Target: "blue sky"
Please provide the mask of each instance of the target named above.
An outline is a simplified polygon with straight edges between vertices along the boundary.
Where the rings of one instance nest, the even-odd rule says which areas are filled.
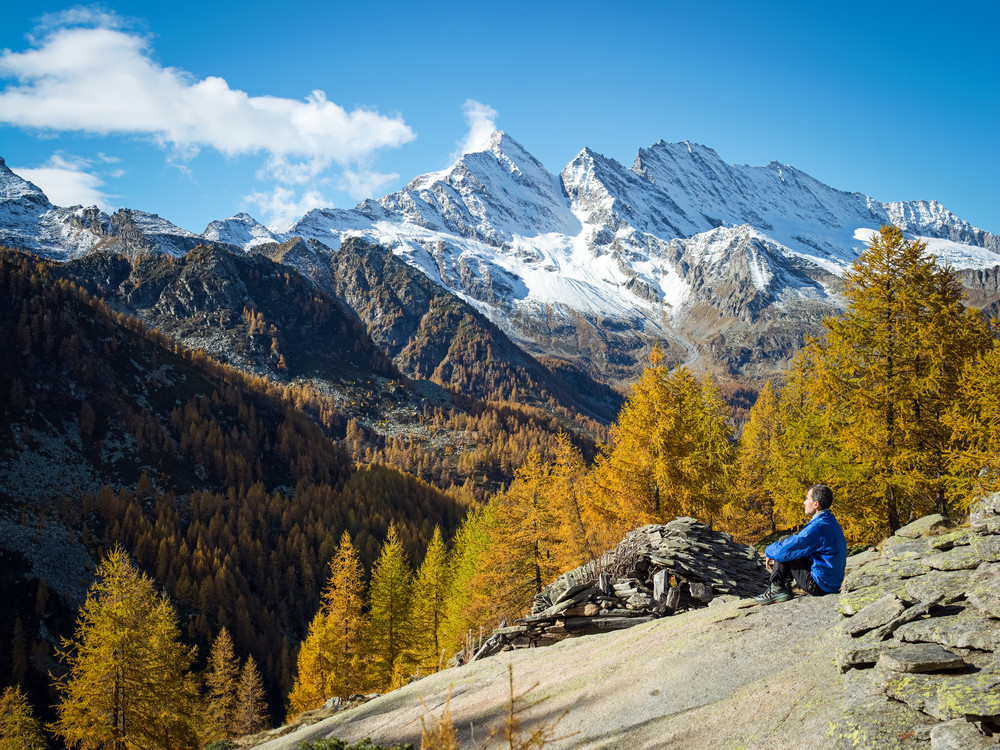
[[[555,174],[585,145],[630,166],[638,149],[658,141],[691,140],[714,148],[727,163],[788,163],[837,188],[866,193],[880,200],[935,199],[978,227],[1000,233],[1000,57],[995,52],[1000,2],[715,2],[513,2],[470,6],[466,3],[358,2],[234,3],[175,0],[169,3],[112,2],[90,7],[36,1],[5,8],[0,39],[0,157],[40,185],[60,205],[99,203],[156,212],[191,232],[243,210],[268,223],[290,219],[319,204],[346,207],[401,187],[415,175],[445,167],[474,137],[495,126],[508,132]]]

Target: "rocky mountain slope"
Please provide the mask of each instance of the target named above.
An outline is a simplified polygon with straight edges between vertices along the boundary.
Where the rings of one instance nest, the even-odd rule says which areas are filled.
[[[504,722],[509,698],[508,670],[512,670],[516,694],[535,686],[519,717],[527,732],[559,720],[551,747],[687,748],[692,747],[926,749],[1000,747],[1000,577],[1000,493],[984,500],[969,524],[950,530],[940,516],[929,516],[901,529],[880,547],[849,558],[843,595],[817,598],[802,595],[787,603],[766,607],[724,597],[703,608],[659,619],[635,618],[640,624],[628,629],[564,639],[548,647],[513,650],[433,675],[362,705],[338,712],[314,724],[274,731],[244,744],[268,750],[282,750],[326,736],[353,741],[365,736],[384,744],[401,741],[419,743],[422,723],[448,710],[461,742],[474,746]]]
[[[211,223],[202,235],[195,236],[153,215],[123,210],[110,217],[94,209],[53,207],[36,187],[16,176],[0,162],[0,240],[62,259],[109,248],[131,254],[155,248],[175,255],[204,240],[249,250],[287,243],[297,237],[313,242],[308,253],[290,252],[281,259],[330,292],[329,265],[345,240],[356,236],[384,246],[435,282],[478,309],[527,351],[576,363],[577,368],[613,382],[635,376],[651,341],[660,341],[672,361],[705,362],[731,375],[754,380],[774,374],[807,333],[815,333],[823,317],[839,310],[838,280],[881,224],[894,223],[927,242],[931,251],[967,275],[976,305],[995,306],[1000,294],[973,275],[995,275],[1000,264],[1000,237],[972,226],[933,201],[881,202],[862,194],[838,191],[793,168],[773,162],[761,167],[725,164],[712,149],[690,143],[657,143],[641,150],[630,168],[585,148],[556,176],[508,134],[497,131],[484,151],[466,154],[448,169],[415,177],[404,189],[349,209],[315,209],[283,231],[266,228],[246,213]]]

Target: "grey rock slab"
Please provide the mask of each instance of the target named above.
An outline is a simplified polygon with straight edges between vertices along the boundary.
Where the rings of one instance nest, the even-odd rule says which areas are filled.
[[[875,602],[863,608],[855,615],[843,623],[842,627],[844,632],[853,636],[875,629],[888,623],[902,613],[906,607],[903,601],[893,593],[887,593]]]
[[[970,577],[967,592],[967,600],[980,610],[991,617],[1000,618],[1000,563],[984,563],[978,567]]]
[[[930,731],[931,750],[985,750],[995,745],[995,737],[986,737],[976,723],[970,722],[963,719],[956,719],[935,725]]]
[[[903,588],[905,597],[914,602],[922,602],[934,600],[939,598],[943,601],[960,595],[964,593],[972,576],[972,570],[931,570],[927,574],[909,579],[904,584]]]
[[[966,717],[989,718],[1000,717],[1000,677],[995,670],[984,669],[974,673],[951,675],[896,673],[886,681],[885,690],[888,695],[943,721]]]
[[[923,560],[929,567],[939,570],[960,570],[976,568],[982,561],[974,548],[967,546],[963,546],[928,556]]]
[[[894,633],[895,638],[908,642],[932,642],[958,648],[970,648],[986,651],[994,651],[1000,648],[1000,622],[988,618],[977,609],[969,606],[953,614],[931,617],[906,623],[898,627]]]
[[[1000,516],[1000,492],[995,492],[988,495],[975,498],[970,506],[970,522],[974,524],[983,522],[992,517]]]
[[[553,605],[557,605],[562,602],[575,600],[574,604],[588,597],[592,594],[597,592],[597,589],[592,586],[590,582],[573,585],[564,591],[553,601]]]
[[[903,586],[901,581],[891,580],[880,580],[877,584],[841,594],[835,607],[837,611],[846,616],[852,616],[857,614],[864,608],[877,601],[887,593],[892,593],[903,598]]]
[[[930,558],[925,557],[918,559],[893,560],[884,568],[880,571],[883,577],[888,577],[902,580],[922,575],[928,572],[929,568],[927,561]]]
[[[704,603],[710,603],[714,596],[712,586],[702,583],[690,583],[690,591],[692,598]]]
[[[943,516],[939,514],[930,514],[902,527],[895,532],[895,536],[911,539],[917,539],[922,537],[947,525],[947,519]]]
[[[666,592],[669,587],[669,576],[666,570],[661,570],[653,575],[653,600],[658,602],[665,597]]]
[[[984,520],[976,522],[970,524],[970,527],[979,534],[984,535],[1000,535],[1000,517],[989,517]]]
[[[982,536],[976,535],[972,545],[981,560],[985,562],[995,562],[1000,561],[1000,536]]]
[[[880,554],[876,549],[871,548],[865,551],[848,557],[846,563],[847,569],[852,570],[860,567],[879,558]]]
[[[926,602],[920,603],[905,610],[899,615],[891,620],[887,623],[872,631],[873,635],[877,637],[886,637],[892,634],[897,628],[906,623],[919,619],[929,612],[932,608],[940,603],[940,600],[937,599]]]
[[[893,642],[887,642],[879,638],[866,634],[857,637],[844,637],[836,650],[836,662],[841,672],[846,672],[851,669],[871,666],[877,663],[882,651],[893,646]]]
[[[879,665],[896,672],[917,673],[945,671],[960,669],[966,666],[965,660],[960,656],[954,654],[936,643],[922,643],[884,650],[879,659]]]
[[[891,537],[884,541],[882,551],[883,557],[887,562],[920,559],[933,552],[929,545],[929,540],[925,539],[912,540],[902,537]]]
[[[944,551],[957,546],[961,546],[971,544],[976,534],[971,528],[966,527],[931,538],[929,542],[931,548]]]

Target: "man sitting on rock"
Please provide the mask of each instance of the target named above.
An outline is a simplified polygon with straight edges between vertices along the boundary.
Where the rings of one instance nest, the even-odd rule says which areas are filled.
[[[793,598],[792,579],[806,593],[817,596],[838,592],[844,577],[846,564],[846,540],[842,529],[830,510],[833,500],[833,492],[826,485],[814,485],[807,493],[804,503],[804,512],[812,518],[801,531],[769,545],[765,550],[767,568],[771,571],[769,590],[754,598],[760,605],[786,601]]]

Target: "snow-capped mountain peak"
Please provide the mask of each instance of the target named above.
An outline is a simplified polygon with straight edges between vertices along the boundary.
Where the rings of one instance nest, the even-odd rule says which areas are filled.
[[[611,380],[635,373],[650,339],[665,343],[673,360],[726,357],[733,367],[763,373],[760,357],[779,362],[840,305],[839,278],[882,224],[896,223],[957,269],[979,269],[983,278],[995,279],[1000,265],[1000,237],[973,227],[933,200],[883,203],[868,196],[834,189],[796,168],[773,161],[765,166],[729,165],[711,148],[691,142],[659,142],[640,150],[629,168],[586,147],[555,176],[508,133],[496,130],[477,151],[464,154],[448,167],[413,178],[403,189],[349,209],[314,209],[284,232],[275,232],[244,212],[210,224],[202,235],[190,234],[153,215],[123,210],[110,217],[94,209],[59,209],[50,205],[41,191],[0,164],[0,241],[67,258],[96,248],[134,252],[182,252],[203,240],[249,248],[267,243],[281,243],[275,257],[302,270],[318,284],[332,284],[327,254],[337,252],[347,237],[358,236],[384,246],[485,313],[512,336],[536,352],[584,360]]]
[[[217,220],[210,223],[202,235],[206,240],[235,245],[248,250],[254,246],[277,241],[274,233],[250,215],[243,211],[225,220]]]
[[[35,204],[51,206],[52,205],[41,189],[31,182],[20,177],[8,168],[4,159],[0,156],[0,202],[23,200],[29,201]]]

